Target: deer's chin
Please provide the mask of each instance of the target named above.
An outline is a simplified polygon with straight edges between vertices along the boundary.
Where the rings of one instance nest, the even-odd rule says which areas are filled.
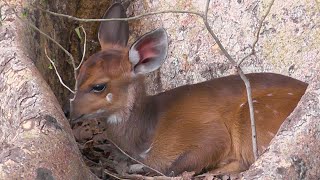
[[[119,115],[117,113],[113,113],[115,114],[112,114],[108,117],[107,122],[107,123],[112,124],[118,124],[122,122],[123,120],[123,118]]]

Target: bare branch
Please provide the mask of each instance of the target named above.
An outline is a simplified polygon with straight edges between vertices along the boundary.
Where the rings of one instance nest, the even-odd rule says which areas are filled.
[[[244,73],[240,67],[238,66],[236,62],[230,55],[226,50],[220,41],[211,28],[207,20],[207,15],[209,7],[210,0],[207,0],[206,5],[205,13],[203,17],[203,20],[206,27],[208,31],[216,42],[221,50],[227,58],[231,63],[232,65],[236,67],[239,74],[241,78],[244,82],[246,87],[248,103],[249,105],[250,116],[252,132],[252,136],[253,152],[255,160],[257,160],[258,156],[257,142],[256,133],[255,123],[254,116],[254,109],[252,101],[252,96],[250,83],[248,79],[246,77]]]
[[[46,48],[44,48],[44,51],[46,56],[52,65],[55,71],[55,72],[58,77],[61,84],[72,93],[74,94],[76,93],[64,83],[57,69],[53,60],[48,56]]]
[[[103,172],[116,179],[120,179],[118,180],[123,179],[119,177],[113,173],[110,172],[106,169],[105,168]]]
[[[232,64],[232,65],[236,66],[237,65],[235,61],[226,50],[222,44],[219,39],[215,34],[211,28],[208,22],[207,17],[208,10],[209,6],[210,0],[207,0],[205,12],[206,14],[204,16],[203,21],[208,31],[218,45],[221,50],[227,58]]]
[[[271,0],[271,1],[265,14],[262,18],[259,24],[257,32],[255,38],[255,40],[252,47],[251,52],[239,61],[238,66],[240,66],[244,60],[245,60],[249,57],[255,54],[255,47],[257,43],[259,40],[259,38],[262,26],[266,18],[270,12],[271,8],[273,5],[275,0]]]
[[[78,71],[81,66],[84,60],[86,52],[86,45],[87,37],[85,29],[84,30],[83,26],[79,27],[81,28],[84,34],[84,40],[83,49],[82,58],[79,65],[76,67],[76,71],[77,69]]]
[[[172,177],[162,176],[153,176],[153,177],[141,175],[139,174],[126,174],[128,175],[124,175],[123,178],[126,179],[136,179],[151,180],[176,180],[185,179],[181,176]]]
[[[75,83],[75,92],[76,92],[77,92],[78,84],[78,80],[76,74],[77,76],[77,72],[83,63],[85,57],[86,51],[86,45],[87,37],[85,29],[84,30],[83,26],[80,26],[80,27],[82,30],[84,34],[84,42],[83,47],[82,58],[78,66],[76,67],[75,63],[73,60],[74,66],[74,68],[73,66],[75,77],[74,75]],[[72,98],[70,100],[69,98],[69,102],[70,112],[74,111],[73,110],[73,103],[76,97],[76,93],[75,93]]]
[[[132,157],[123,150],[115,143],[111,140],[109,138],[108,141],[112,143],[117,149],[118,147],[118,151],[119,149],[124,155],[128,157],[132,160],[142,165],[155,172],[162,176],[165,176],[166,177],[164,174],[157,170],[151,167],[146,165],[138,160]]]
[[[79,18],[72,16],[64,14],[58,13],[43,9],[42,8],[31,5],[32,6],[35,8],[40,9],[40,10],[56,16],[68,18],[68,19],[81,22],[95,22],[114,21],[128,21],[133,20],[140,19],[144,17],[161,14],[174,13],[187,14],[191,14],[203,17],[203,14],[199,12],[194,11],[178,10],[165,10],[161,11],[151,12],[146,13],[132,17],[124,18],[120,18],[102,19],[89,19]]]

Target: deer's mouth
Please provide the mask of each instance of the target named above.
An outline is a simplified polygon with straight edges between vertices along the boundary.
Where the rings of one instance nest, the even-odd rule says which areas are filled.
[[[92,113],[88,114],[82,114],[71,119],[71,123],[73,124],[86,120],[88,120],[96,118],[105,117],[107,112],[105,109],[100,109]]]
[[[75,124],[79,122],[84,120],[84,118],[82,118],[86,115],[83,114],[79,116],[74,118],[70,119],[70,122],[73,124]]]

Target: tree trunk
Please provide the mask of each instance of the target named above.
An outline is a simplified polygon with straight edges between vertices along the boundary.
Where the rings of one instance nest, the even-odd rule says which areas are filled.
[[[58,103],[51,90],[43,79],[26,53],[22,50],[21,43],[23,32],[26,27],[13,15],[11,10],[0,1],[1,13],[3,19],[0,26],[0,130],[0,137],[1,141],[0,152],[0,179],[96,179],[95,175],[91,173],[84,163],[71,130],[68,122],[64,116]],[[10,3],[15,6],[15,1]]]

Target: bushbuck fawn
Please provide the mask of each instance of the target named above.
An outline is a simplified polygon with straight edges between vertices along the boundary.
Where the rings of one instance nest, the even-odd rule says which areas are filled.
[[[88,58],[81,68],[77,78],[78,86],[71,114],[73,120],[96,117],[101,118],[106,122],[106,128],[108,137],[130,155],[148,165],[168,175],[176,175],[186,171],[194,171],[198,173],[205,169],[211,168],[215,173],[236,173],[247,169],[254,160],[252,151],[251,132],[247,97],[244,84],[238,75],[227,76],[196,84],[183,86],[152,96],[146,94],[144,82],[144,74],[157,70],[165,60],[167,54],[168,42],[165,30],[160,28],[143,35],[128,49],[127,44],[129,32],[127,21],[109,21],[101,23],[98,34],[101,50]],[[266,148],[284,120],[291,113],[306,90],[307,84],[286,76],[269,73],[246,74],[252,85],[252,95],[255,111],[258,147],[260,153]],[[117,18],[126,17],[123,7],[119,4],[113,4],[107,11],[103,18]]]

